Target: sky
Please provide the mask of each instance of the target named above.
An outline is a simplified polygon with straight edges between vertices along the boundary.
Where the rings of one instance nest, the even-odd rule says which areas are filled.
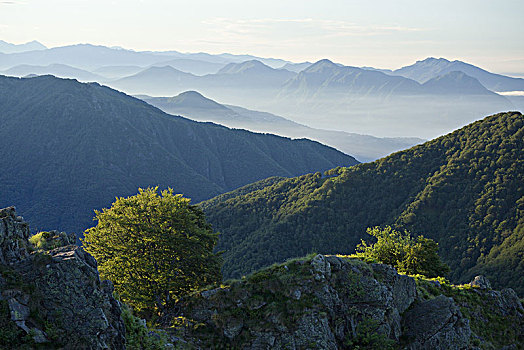
[[[0,40],[18,44],[36,39],[48,47],[85,43],[142,50],[247,54],[285,59],[296,62],[308,61],[312,62],[325,58],[348,65],[395,69],[428,57],[440,57],[465,61],[498,73],[524,73],[524,0],[437,0],[369,0],[365,1],[339,0],[242,0],[195,0],[187,1],[165,0],[0,0]]]

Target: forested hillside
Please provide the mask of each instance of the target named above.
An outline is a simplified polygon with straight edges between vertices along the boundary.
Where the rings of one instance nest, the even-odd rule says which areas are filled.
[[[324,175],[317,173],[294,178],[269,181],[217,197],[201,204],[215,230],[221,233],[218,248],[225,250],[225,277],[236,277],[274,262],[312,252],[325,253],[352,253],[370,226],[390,224],[436,240],[440,245],[440,254],[451,267],[451,279],[456,282],[463,282],[480,273],[487,275],[497,286],[511,286],[522,296],[524,289],[524,116],[516,111],[491,116],[442,137],[376,161],[349,168],[335,168]]]
[[[79,234],[92,224],[93,210],[108,207],[115,197],[134,195],[139,187],[158,186],[163,189],[171,187],[177,192],[199,201],[270,176],[295,176],[339,165],[352,165],[358,163],[355,159],[334,149],[306,139],[297,140],[266,134],[258,134],[242,130],[233,130],[211,123],[200,123],[167,114],[139,100],[95,83],[89,84],[47,76],[23,79],[0,76],[0,196],[0,207],[15,205],[35,230],[58,229]]]

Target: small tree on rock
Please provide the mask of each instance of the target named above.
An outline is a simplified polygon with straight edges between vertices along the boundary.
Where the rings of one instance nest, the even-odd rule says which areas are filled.
[[[377,261],[395,267],[399,272],[412,275],[420,274],[430,278],[434,277],[443,276],[449,272],[449,268],[446,264],[442,262],[438,254],[438,243],[422,236],[412,237],[406,230],[403,234],[387,225],[384,229],[377,227],[367,229],[367,233],[376,239],[375,243],[369,244],[363,240],[357,247],[357,253],[360,257]]]
[[[121,299],[139,311],[162,311],[170,301],[209,284],[221,281],[221,260],[219,255],[212,252],[219,236],[212,233],[211,227],[206,221],[202,210],[198,207],[190,204],[190,200],[179,195],[174,195],[172,188],[157,194],[158,188],[149,188],[144,190],[140,189],[137,195],[126,198],[117,198],[110,208],[95,212],[98,223],[95,227],[86,230],[83,240],[84,248],[96,258],[101,277],[112,281]]]

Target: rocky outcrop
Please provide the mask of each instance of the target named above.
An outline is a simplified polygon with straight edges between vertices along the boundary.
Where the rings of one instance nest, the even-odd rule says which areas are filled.
[[[176,318],[184,326],[185,337],[202,349],[218,344],[246,349],[335,349],[369,345],[386,346],[399,342],[401,335],[401,315],[416,300],[416,284],[412,278],[397,274],[392,267],[377,264],[369,265],[357,259],[349,259],[333,256],[317,255],[311,259],[297,260],[261,271],[243,280],[232,283],[229,287],[204,292],[181,301],[177,306],[181,311],[176,315],[168,315],[165,320]]]
[[[344,349],[361,348],[384,349],[394,348],[411,349],[465,349],[480,345],[490,348],[500,348],[504,346],[520,346],[519,337],[522,333],[522,306],[516,294],[510,289],[499,292],[469,285],[453,287],[444,281],[430,280],[399,275],[393,267],[380,264],[368,264],[358,259],[344,257],[318,255],[308,258],[296,259],[281,265],[276,265],[222,287],[204,291],[185,298],[177,303],[170,313],[163,318],[164,326],[175,326],[176,335],[196,348],[275,349]],[[485,325],[492,321],[496,329],[516,329],[511,340],[506,333],[498,335]],[[483,286],[490,282],[483,279]],[[480,317],[490,317],[486,321]]]
[[[440,295],[432,299],[417,304],[403,316],[404,336],[408,341],[407,349],[463,349],[467,348],[471,334],[471,330],[469,326],[469,320],[463,316],[453,299]]]
[[[119,302],[112,297],[113,287],[110,282],[100,280],[95,259],[76,245],[70,244],[75,241],[70,236],[56,232],[51,232],[45,235],[48,244],[57,248],[44,251],[31,251],[31,246],[28,242],[29,232],[27,225],[15,214],[14,207],[0,210],[1,223],[0,228],[0,254],[2,258],[0,286],[0,300],[7,303],[10,315],[0,315],[9,318],[23,334],[28,334],[33,343],[44,343],[50,346],[68,349],[125,349],[125,327],[120,315],[121,311]],[[27,341],[27,337],[21,337],[20,341]]]
[[[477,287],[481,289],[491,289],[491,284],[488,279],[484,276],[480,275],[476,276],[475,276],[473,280],[468,284],[473,287]]]
[[[28,246],[29,228],[28,224],[24,222],[22,216],[17,216],[14,207],[7,207],[9,208],[0,209],[0,264],[5,265],[14,263],[20,261],[28,256],[29,254]]]

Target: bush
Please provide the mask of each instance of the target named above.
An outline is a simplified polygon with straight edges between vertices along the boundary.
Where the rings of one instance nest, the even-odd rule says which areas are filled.
[[[430,278],[434,277],[443,276],[449,272],[449,268],[446,264],[442,262],[438,254],[438,244],[434,241],[423,236],[413,237],[406,231],[402,233],[388,226],[383,229],[376,227],[367,229],[367,233],[375,238],[376,242],[372,244],[368,244],[363,239],[357,247],[357,255],[364,259],[369,259],[393,266],[400,272],[411,275],[415,275],[419,274]]]
[[[34,235],[29,238],[29,242],[33,245],[34,249],[39,250],[49,250],[68,245],[72,245],[76,243],[76,237],[72,234],[66,234],[65,232],[51,231],[43,231],[45,232],[40,232]]]

